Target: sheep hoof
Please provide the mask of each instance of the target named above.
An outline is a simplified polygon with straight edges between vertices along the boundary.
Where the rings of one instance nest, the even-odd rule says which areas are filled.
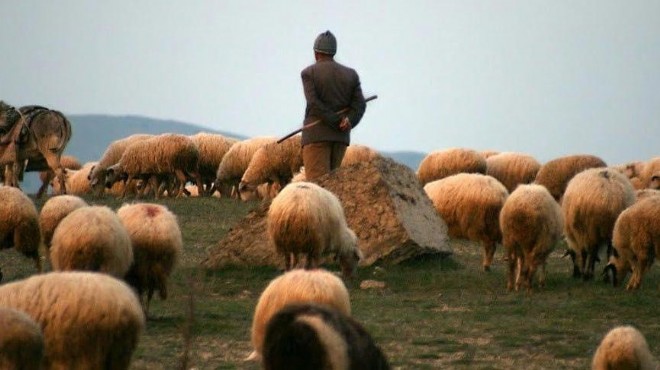
[[[484,267],[483,265],[483,269],[485,272],[489,272],[490,271],[490,267],[489,265],[485,265]]]

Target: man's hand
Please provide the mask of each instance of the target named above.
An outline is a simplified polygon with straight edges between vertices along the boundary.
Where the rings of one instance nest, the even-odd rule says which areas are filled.
[[[349,131],[351,128],[352,127],[349,119],[347,118],[349,117],[344,117],[341,121],[339,125],[339,129],[344,132]]]

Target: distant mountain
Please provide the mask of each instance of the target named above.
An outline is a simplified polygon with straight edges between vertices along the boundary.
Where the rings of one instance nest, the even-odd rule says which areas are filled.
[[[137,116],[84,115],[66,115],[72,126],[72,137],[66,149],[65,154],[74,156],[82,163],[98,160],[111,142],[138,133],[152,134],[171,133],[177,133],[185,135],[191,135],[201,132],[215,133],[243,140],[248,137],[229,132],[214,130],[188,123],[170,120],[163,120]],[[408,166],[415,171],[420,161],[425,155],[424,153],[408,151],[395,152],[380,152],[398,162]],[[27,193],[35,193],[40,185],[40,181],[37,173],[27,173],[21,186]]]

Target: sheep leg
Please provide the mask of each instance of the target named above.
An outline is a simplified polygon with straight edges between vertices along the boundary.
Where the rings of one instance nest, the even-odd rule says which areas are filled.
[[[178,197],[183,195],[181,194],[184,194],[185,185],[187,182],[187,178],[185,174],[182,170],[178,169],[175,172],[176,179],[178,180],[178,190],[176,196]]]
[[[518,262],[514,251],[511,247],[508,254],[508,269],[507,290],[512,291],[514,287],[515,281],[517,280],[519,273],[517,268]]]
[[[52,153],[42,153],[46,159],[49,170],[54,172],[54,177],[58,180],[60,185],[60,189],[59,194],[67,194],[66,188],[65,181],[64,169],[60,162],[61,155]],[[37,198],[39,198],[43,195],[45,190],[40,188],[37,194]]]
[[[128,186],[134,178],[135,177],[131,174],[129,174],[127,179],[125,180],[124,185],[122,191],[121,197],[119,197],[123,199],[126,197],[128,188],[130,186]]]
[[[586,270],[584,270],[584,273],[583,278],[585,281],[593,279],[593,275],[595,267],[595,263],[598,258],[598,249],[597,247],[592,249],[587,253],[587,257],[586,261],[587,263]]]
[[[48,169],[48,170],[44,171],[45,177],[42,182],[42,184],[39,188],[37,194],[42,194],[46,192],[51,181],[55,178],[55,174],[52,170]]]
[[[485,271],[490,271],[490,266],[492,263],[496,248],[496,244],[494,242],[490,241],[484,241],[483,267],[484,272]]]

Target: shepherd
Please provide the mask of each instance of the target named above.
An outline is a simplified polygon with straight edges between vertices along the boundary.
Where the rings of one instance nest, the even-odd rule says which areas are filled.
[[[350,143],[350,131],[357,126],[364,114],[366,107],[366,102],[362,92],[359,76],[355,70],[338,63],[334,59],[337,49],[337,42],[335,37],[329,30],[320,34],[315,40],[313,49],[316,62],[304,69],[301,73],[302,82],[306,101],[304,124],[305,128],[302,132],[302,149],[303,163],[307,180],[312,181],[340,166],[347,147]],[[308,125],[316,121],[320,121],[320,124]]]

